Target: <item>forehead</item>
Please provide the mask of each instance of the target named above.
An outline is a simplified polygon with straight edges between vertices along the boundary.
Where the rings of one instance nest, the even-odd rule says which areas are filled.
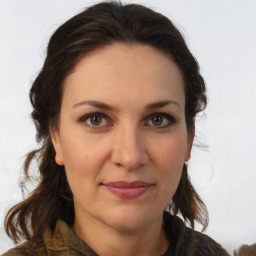
[[[152,101],[152,102],[165,98],[172,100],[184,101],[184,86],[182,74],[179,68],[170,56],[148,45],[138,44],[128,45],[126,44],[116,43],[109,46],[104,47],[88,54],[81,59],[73,71],[68,76],[65,81],[63,98],[67,98],[74,103],[85,98],[95,97],[99,100],[118,101],[124,102],[130,100],[138,100],[143,102]]]

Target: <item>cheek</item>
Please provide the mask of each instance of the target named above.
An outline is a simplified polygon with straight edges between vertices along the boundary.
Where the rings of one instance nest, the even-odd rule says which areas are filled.
[[[182,172],[184,161],[184,157],[186,154],[186,142],[183,138],[185,137],[183,135],[180,139],[174,139],[166,140],[159,142],[157,148],[156,146],[154,150],[154,154],[157,174],[161,188],[162,193],[170,200],[174,194],[178,186]]]
[[[165,138],[157,141],[159,142],[153,147],[151,147],[152,151],[151,155],[154,156],[154,162],[161,166],[160,169],[164,171],[164,170],[168,172],[168,170],[178,170],[181,165],[182,167],[186,156],[187,149],[186,136],[180,135],[182,136],[173,136],[169,138]]]
[[[97,145],[93,143],[89,143],[81,140],[77,141],[71,140],[73,142],[65,141],[65,145],[62,146],[63,150],[64,164],[68,182],[75,199],[79,202],[83,202],[86,197],[89,203],[89,198],[94,199],[95,197],[95,189],[99,182],[99,178],[102,167],[104,163],[104,159],[105,151]]]
[[[108,156],[108,150],[103,140],[96,137],[84,136],[76,136],[74,135],[67,137],[62,142],[62,153],[64,161],[64,165],[69,179],[77,179],[78,181],[82,178],[90,179],[95,179],[103,165],[105,161]]]

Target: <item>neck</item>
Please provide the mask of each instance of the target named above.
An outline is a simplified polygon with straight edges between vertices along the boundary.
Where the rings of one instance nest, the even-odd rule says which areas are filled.
[[[140,229],[134,230],[118,230],[107,225],[105,225],[98,221],[87,219],[89,218],[82,218],[76,217],[74,222],[73,229],[79,237],[87,243],[87,245],[99,255],[104,256],[114,256],[118,255],[128,256],[132,255],[149,256],[156,256],[163,255],[168,248],[169,244],[168,240],[166,239],[165,234],[163,227],[163,216],[161,215],[157,220],[150,225],[146,227]]]

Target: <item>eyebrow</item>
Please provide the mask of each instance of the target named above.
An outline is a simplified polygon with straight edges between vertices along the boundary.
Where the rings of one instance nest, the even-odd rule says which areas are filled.
[[[74,108],[85,105],[89,105],[96,108],[107,110],[113,111],[117,108],[115,108],[107,104],[102,102],[94,101],[91,100],[87,101],[86,100],[75,104],[74,106],[73,104],[73,108]]]
[[[173,104],[177,105],[180,110],[180,105],[176,102],[175,101],[165,100],[166,101],[162,101],[151,103],[145,106],[147,107],[144,108],[148,109],[161,108],[166,106],[170,104]]]
[[[96,108],[113,111],[117,111],[117,108],[114,107],[105,103],[97,101],[91,100],[85,100],[83,101],[82,101],[73,105],[73,108],[76,108],[85,105],[89,105]],[[180,110],[180,105],[176,102],[175,101],[165,100],[166,101],[162,101],[151,103],[145,106],[145,109],[150,109],[161,108],[171,104],[173,104],[177,105]]]

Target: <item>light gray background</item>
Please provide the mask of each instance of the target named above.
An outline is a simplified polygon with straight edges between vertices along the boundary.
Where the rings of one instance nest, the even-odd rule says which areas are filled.
[[[256,0],[145,0],[136,2],[145,4],[171,18],[183,33],[190,48],[200,63],[202,73],[208,85],[209,104],[206,113],[197,123],[198,137],[199,141],[209,145],[207,149],[194,149],[192,153],[192,159],[190,163],[190,172],[191,178],[207,206],[210,214],[210,224],[206,233],[218,241],[230,252],[235,248],[244,243],[250,244],[256,241],[256,169],[255,165],[256,153],[256,77]],[[3,218],[7,208],[21,199],[21,193],[18,187],[18,178],[21,173],[22,162],[26,153],[36,147],[35,138],[35,131],[29,116],[31,109],[28,98],[28,93],[31,83],[36,76],[44,60],[46,46],[50,35],[63,22],[86,7],[99,1],[71,0],[0,0],[0,253],[14,246],[3,232]]]

